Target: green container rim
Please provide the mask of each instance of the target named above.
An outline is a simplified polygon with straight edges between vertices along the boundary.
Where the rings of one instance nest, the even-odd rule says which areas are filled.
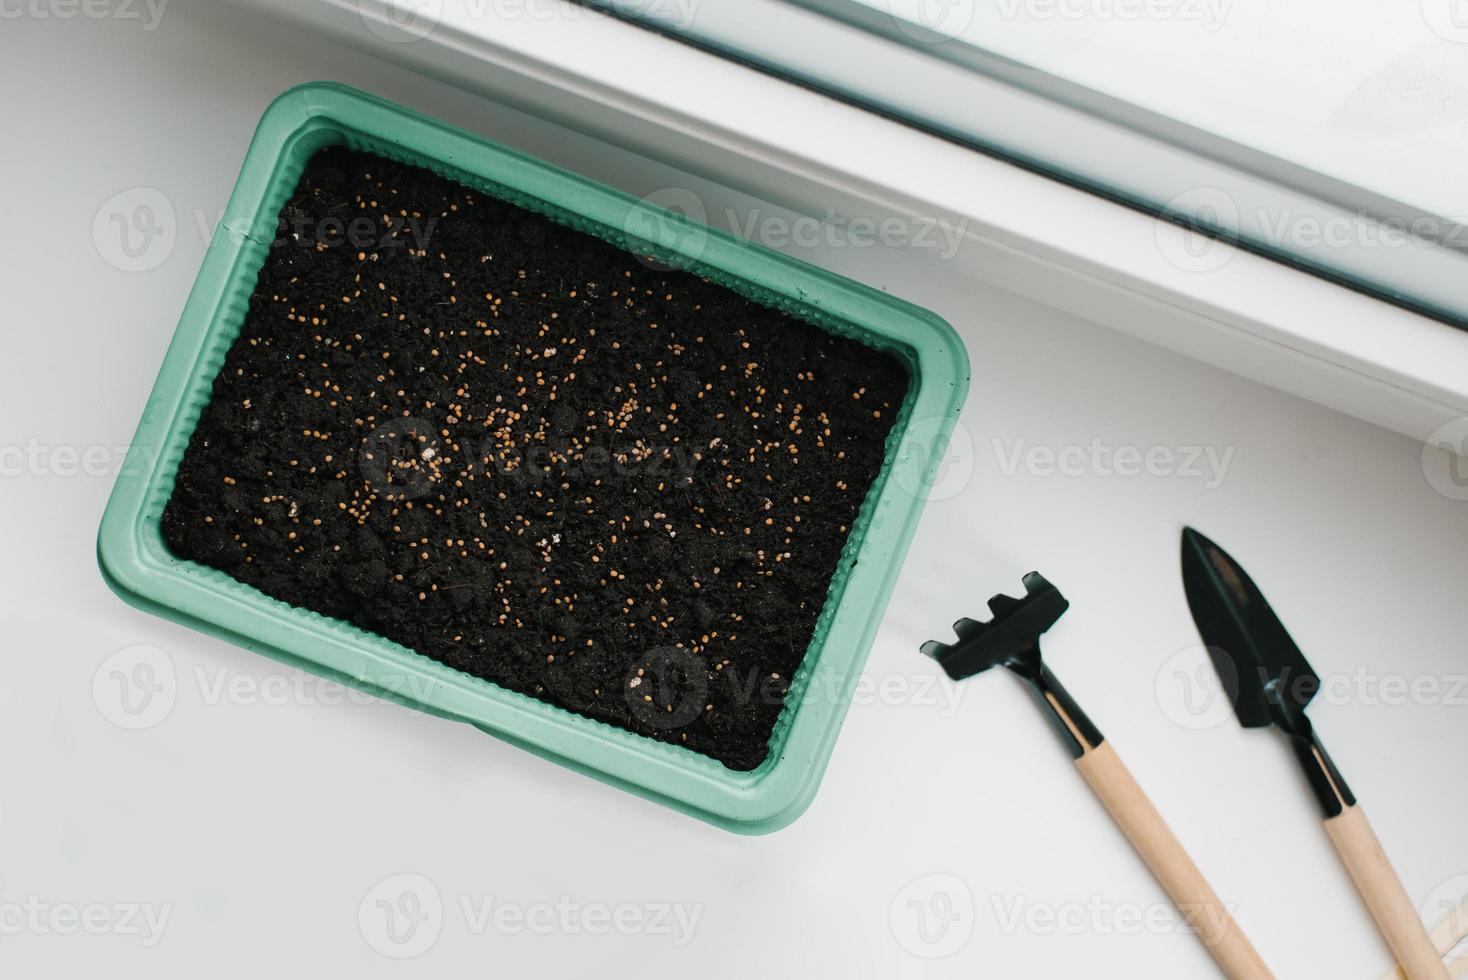
[[[464,722],[560,764],[735,832],[768,833],[794,821],[813,799],[969,384],[969,360],[958,334],[937,315],[863,285],[647,204],[614,189],[336,82],[314,82],[289,89],[265,111],[222,219],[215,231],[103,517],[98,536],[98,563],[110,588],[139,608],[315,673],[435,715]],[[164,543],[160,520],[182,456],[224,356],[243,323],[247,302],[276,230],[279,211],[314,151],[339,143],[423,166],[631,250],[674,262],[769,305],[902,358],[909,370],[910,391],[888,439],[887,460],[850,533],[804,662],[793,681],[765,763],[751,772],[736,772],[699,753],[593,720],[458,671],[372,633],[273,599],[211,568],[173,557]]]

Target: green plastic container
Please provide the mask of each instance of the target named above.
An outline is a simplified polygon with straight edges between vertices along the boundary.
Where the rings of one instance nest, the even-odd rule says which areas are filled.
[[[933,314],[856,283],[637,201],[620,192],[358,91],[334,84],[314,83],[288,90],[264,114],[174,336],[99,530],[99,564],[107,582],[128,603],[390,700],[469,724],[561,764],[734,831],[764,834],[797,818],[814,796],[968,384],[968,358],[952,327]],[[214,569],[173,557],[164,544],[160,519],[184,451],[224,356],[238,332],[282,208],[313,152],[337,143],[420,165],[634,251],[676,262],[759,301],[898,355],[910,369],[910,392],[889,438],[887,462],[853,526],[803,665],[793,680],[764,765],[751,772],[737,772],[690,750],[615,728],[470,676],[343,622],[276,601]]]

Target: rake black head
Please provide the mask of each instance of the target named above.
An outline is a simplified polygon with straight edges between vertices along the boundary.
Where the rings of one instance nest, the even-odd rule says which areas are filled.
[[[1039,639],[1070,606],[1059,591],[1037,571],[1024,575],[1025,596],[1019,599],[999,593],[988,601],[993,618],[986,623],[964,618],[953,624],[958,641],[951,644],[929,641],[923,644],[920,651],[936,660],[951,679],[960,680],[1001,664],[1022,678],[1038,704],[1050,719],[1057,734],[1076,758],[1102,742],[1103,737],[1042,662]]]
[[[960,680],[1000,664],[1027,676],[1038,670],[1040,659],[1039,638],[1065,613],[1069,603],[1058,590],[1037,571],[1024,575],[1025,597],[1016,598],[1003,594],[993,595],[988,604],[993,616],[987,623],[966,618],[958,620],[953,626],[959,640],[951,645],[930,640],[921,647],[922,652],[937,661],[951,679]]]

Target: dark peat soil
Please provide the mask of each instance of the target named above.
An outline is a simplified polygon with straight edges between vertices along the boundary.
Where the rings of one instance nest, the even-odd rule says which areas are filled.
[[[683,271],[658,269],[609,244],[416,167],[334,147],[316,154],[286,207],[239,336],[229,351],[185,454],[164,517],[165,538],[177,556],[209,565],[279,600],[352,623],[467,673],[602,721],[709,755],[737,771],[762,763],[790,681],[807,649],[849,529],[884,460],[885,440],[907,390],[907,372],[895,358],[772,310]]]

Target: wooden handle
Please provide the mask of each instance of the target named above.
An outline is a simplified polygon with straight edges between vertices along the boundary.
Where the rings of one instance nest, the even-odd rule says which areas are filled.
[[[1083,776],[1225,974],[1232,980],[1273,980],[1273,975],[1119,757],[1106,741],[1095,747],[1088,747],[1075,763]]]
[[[1451,912],[1430,930],[1429,935],[1434,947],[1445,956],[1458,947],[1468,936],[1468,897],[1464,897]]]
[[[1344,808],[1340,814],[1323,821],[1327,832],[1385,940],[1408,980],[1450,980],[1450,974],[1424,928],[1421,920],[1360,807],[1352,805]]]
[[[1445,957],[1444,961],[1450,976],[1455,980],[1468,976],[1468,954],[1452,957],[1448,955],[1468,937],[1468,898],[1464,898],[1446,917],[1430,930],[1429,936],[1435,949]],[[1407,980],[1406,975],[1397,964],[1383,980]]]

